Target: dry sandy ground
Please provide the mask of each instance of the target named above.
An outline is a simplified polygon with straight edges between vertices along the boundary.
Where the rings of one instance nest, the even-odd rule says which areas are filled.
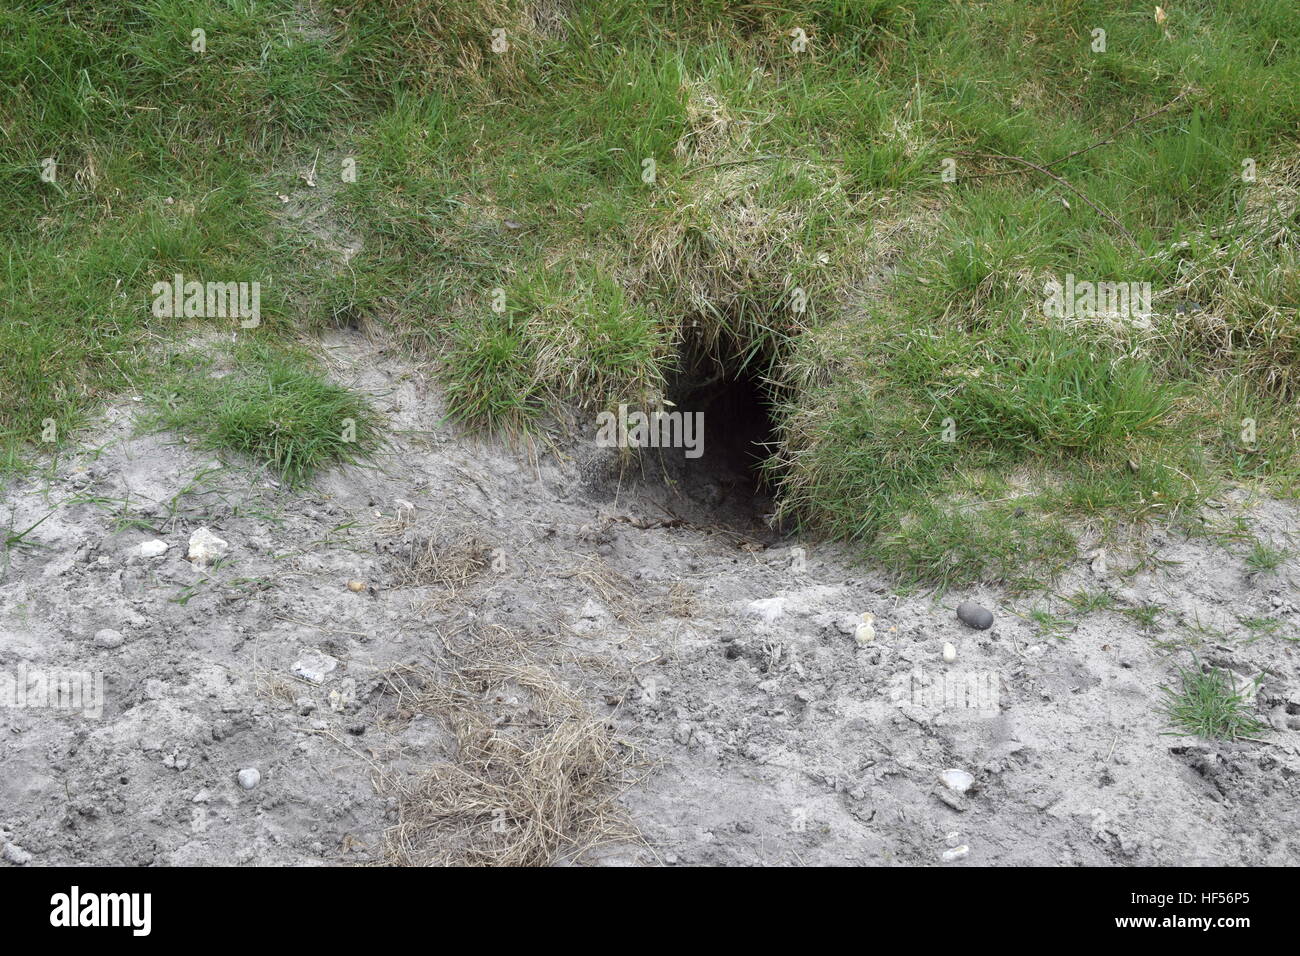
[[[96,718],[51,708],[0,708],[0,823],[4,864],[330,864],[454,858],[468,846],[511,845],[519,808],[490,805],[413,830],[423,774],[459,761],[447,715],[411,706],[393,676],[425,672],[435,684],[494,648],[492,661],[530,665],[571,689],[623,773],[606,807],[582,806],[586,769],[566,782],[580,845],[625,814],[640,836],[611,831],[600,847],[562,850],[559,859],[612,864],[1300,864],[1300,644],[1293,564],[1272,575],[1248,576],[1240,548],[1153,531],[1147,542],[1155,559],[1130,576],[1120,557],[1101,575],[1082,556],[1057,589],[1095,591],[1164,609],[1154,630],[1114,612],[1096,612],[1055,638],[1022,617],[1037,603],[994,592],[901,595],[838,547],[710,526],[694,487],[675,499],[662,485],[611,487],[589,448],[562,437],[552,449],[509,448],[459,435],[422,371],[356,333],[342,333],[323,344],[337,379],[369,393],[389,418],[393,442],[372,465],[331,471],[307,495],[291,495],[240,462],[221,463],[171,434],[138,435],[129,395],[84,436],[84,452],[6,489],[2,516],[16,532],[45,518],[8,557],[0,587],[0,674],[71,670],[103,673],[103,714]],[[1201,631],[1201,660],[1259,678],[1258,714],[1272,726],[1252,742],[1206,742],[1164,734],[1159,691],[1191,657],[1169,647]],[[493,735],[552,731],[557,720],[516,677],[487,675],[448,692]],[[1217,522],[1242,514],[1254,534],[1285,546],[1298,526],[1296,506],[1242,495],[1209,516]],[[196,570],[185,558],[190,533],[205,526],[231,545],[218,567]],[[989,631],[965,628],[952,609],[969,597],[995,612]],[[411,586],[412,560],[431,553],[438,582]],[[874,613],[876,638],[860,648],[853,632],[860,613]],[[1277,619],[1279,632],[1252,641],[1246,618]],[[964,795],[938,783],[954,767],[974,777]],[[302,676],[325,655],[338,663],[317,683]],[[138,546],[157,537],[170,544],[162,557],[142,557]],[[261,774],[250,790],[236,778],[246,768]],[[944,664],[943,643],[955,644],[957,661]],[[664,504],[687,520],[665,524]]]

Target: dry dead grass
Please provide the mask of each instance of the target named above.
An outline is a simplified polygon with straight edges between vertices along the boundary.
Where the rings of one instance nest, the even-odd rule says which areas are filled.
[[[580,700],[548,667],[523,661],[527,650],[501,628],[477,633],[466,648],[455,652],[458,666],[445,677],[415,666],[400,668],[389,674],[388,683],[397,700],[399,717],[425,713],[441,722],[456,739],[454,759],[433,765],[413,786],[397,786],[399,822],[384,834],[387,859],[397,865],[543,866],[573,860],[597,846],[637,841],[636,831],[617,798],[630,782],[635,759],[632,748],[614,736],[611,727],[588,712]]]
[[[575,579],[583,584],[588,592],[602,601],[620,623],[631,624],[641,619],[642,613],[637,589],[632,582],[597,558],[588,556],[577,568],[561,573],[557,577]]]
[[[443,535],[415,536],[397,557],[394,568],[396,583],[401,587],[435,587],[441,589],[448,600],[468,584],[471,579],[489,566],[489,547],[472,534]]]
[[[1241,369],[1274,394],[1290,398],[1300,394],[1300,310],[1296,305],[1300,286],[1300,230],[1295,219],[1300,208],[1300,160],[1286,159],[1261,164],[1261,179],[1247,194],[1244,208],[1230,238],[1211,233],[1194,238],[1197,266],[1185,272],[1181,281],[1163,292],[1166,303],[1188,301],[1192,306],[1173,316],[1173,333],[1193,343],[1200,351]],[[1272,263],[1269,271],[1262,271],[1257,263]]]

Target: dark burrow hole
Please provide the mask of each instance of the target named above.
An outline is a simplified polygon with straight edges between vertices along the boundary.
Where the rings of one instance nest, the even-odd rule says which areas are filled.
[[[677,369],[665,386],[664,397],[673,404],[663,408],[669,414],[680,413],[680,435],[693,441],[686,447],[644,448],[636,468],[641,493],[670,514],[696,524],[718,525],[751,535],[768,537],[774,534],[767,520],[774,508],[772,484],[760,466],[771,453],[775,437],[772,398],[761,371],[769,364],[761,355],[745,362],[689,341],[682,346]],[[695,416],[688,427],[685,416]]]

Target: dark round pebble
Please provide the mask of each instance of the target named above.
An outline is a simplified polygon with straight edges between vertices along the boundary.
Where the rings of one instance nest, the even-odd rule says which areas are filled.
[[[992,625],[994,618],[990,611],[971,601],[963,601],[957,608],[957,617],[964,623],[973,628],[981,630],[988,629]]]

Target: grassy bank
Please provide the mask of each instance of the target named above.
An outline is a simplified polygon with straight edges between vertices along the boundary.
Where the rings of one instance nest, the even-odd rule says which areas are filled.
[[[19,2],[0,15],[0,74],[14,91],[0,148],[4,241],[0,384],[17,399],[0,416],[10,466],[29,459],[50,418],[61,437],[100,396],[149,384],[153,342],[225,319],[162,320],[149,313],[151,284],[174,275],[263,283],[262,324],[239,334],[273,344],[334,323],[381,323],[430,363],[466,425],[515,433],[543,426],[554,406],[655,402],[684,350],[722,366],[747,366],[770,383],[778,437],[767,464],[785,523],[804,532],[854,540],[909,582],[1033,581],[1146,520],[1187,522],[1229,481],[1291,495],[1297,489],[1300,309],[1300,47],[1289,2],[1171,4],[1158,22],[1151,5],[1078,2],[587,2],[376,0],[351,4]],[[1148,284],[1150,310],[1053,309],[1046,289],[1066,281]],[[291,214],[303,164],[315,167],[331,230],[361,237],[361,252],[342,258]],[[56,182],[41,181],[44,157],[56,159]]]

